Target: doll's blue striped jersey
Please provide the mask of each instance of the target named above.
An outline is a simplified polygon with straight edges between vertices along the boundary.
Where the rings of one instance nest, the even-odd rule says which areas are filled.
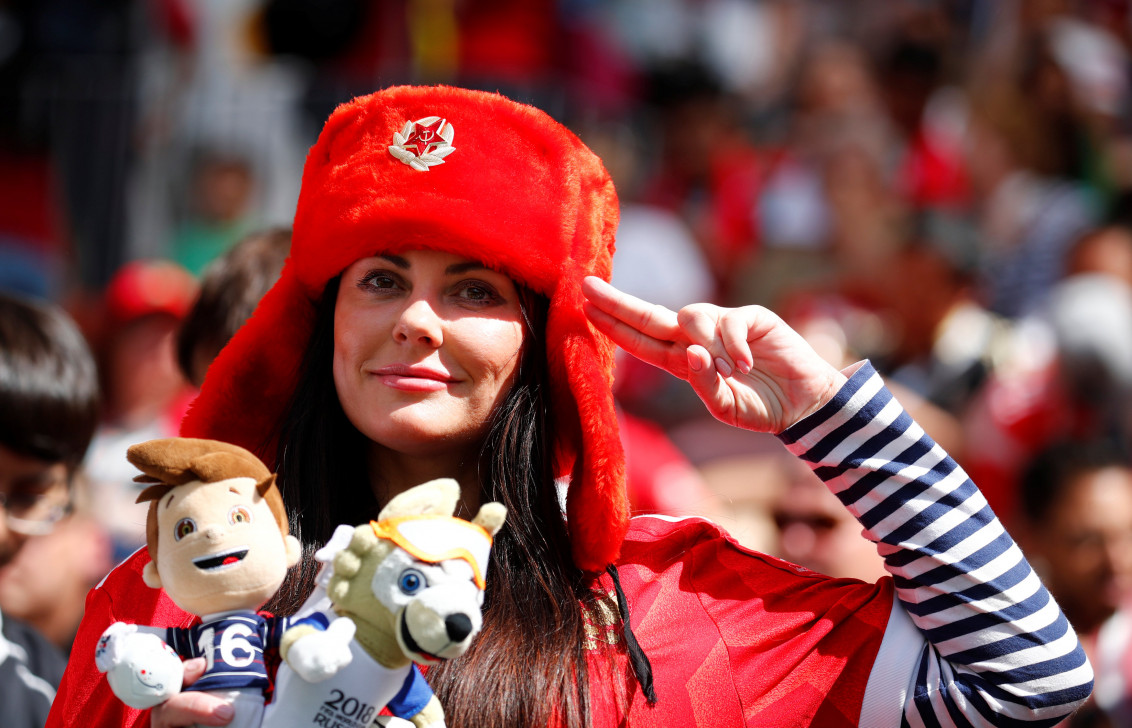
[[[285,617],[264,616],[253,612],[238,612],[205,619],[199,624],[186,628],[167,628],[163,639],[184,659],[204,657],[206,661],[206,670],[203,676],[186,689],[202,691],[228,690],[242,688],[266,689],[270,684],[264,658],[265,649],[277,649],[283,633],[297,622]]]

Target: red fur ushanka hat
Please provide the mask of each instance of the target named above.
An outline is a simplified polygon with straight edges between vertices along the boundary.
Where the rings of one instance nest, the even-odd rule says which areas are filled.
[[[494,94],[449,87],[393,87],[342,105],[331,115],[307,158],[293,229],[291,254],[276,285],[267,293],[254,314],[212,364],[200,395],[182,425],[182,435],[223,440],[249,448],[270,464],[275,459],[274,443],[267,442],[296,385],[298,368],[312,331],[316,304],[326,284],[359,258],[424,247],[477,260],[550,299],[546,337],[555,420],[553,430],[556,476],[571,476],[567,497],[567,517],[575,563],[584,570],[600,571],[616,559],[629,521],[622,454],[611,391],[614,344],[590,325],[582,310],[581,280],[588,274],[609,280],[618,212],[615,188],[602,163],[575,135],[541,111]]]

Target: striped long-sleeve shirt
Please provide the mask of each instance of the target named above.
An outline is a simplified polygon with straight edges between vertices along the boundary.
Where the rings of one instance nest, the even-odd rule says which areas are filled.
[[[909,417],[866,363],[829,403],[779,436],[790,451],[806,461],[865,527],[865,535],[876,543],[891,575],[874,584],[830,578],[740,547],[712,524],[699,519],[635,518],[618,568],[628,601],[632,629],[652,663],[659,702],[650,708],[638,691],[629,708],[630,725],[917,726],[1042,726],[1055,724],[1089,696],[1093,675],[1072,628],[969,478]],[[596,726],[618,725],[616,700],[595,689]]]

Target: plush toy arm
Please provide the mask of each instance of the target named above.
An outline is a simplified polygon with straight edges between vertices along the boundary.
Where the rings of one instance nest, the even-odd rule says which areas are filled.
[[[432,697],[428,704],[409,720],[399,717],[382,715],[375,718],[375,724],[384,728],[407,728],[412,725],[418,728],[446,728],[443,711],[437,698]]]
[[[410,719],[411,723],[418,728],[445,728],[443,708],[438,700],[434,695],[423,709]]]
[[[352,661],[350,645],[356,630],[354,622],[347,617],[339,617],[330,622],[323,630],[315,620],[304,620],[284,633],[280,645],[280,654],[297,675],[309,683],[321,682],[335,675]]]
[[[123,702],[133,708],[144,709],[158,705],[180,691],[182,686],[183,668],[179,657],[166,642],[147,628],[139,629],[137,625],[115,622],[100,637],[95,653],[96,668],[107,674],[107,680],[114,694]]]
[[[114,622],[104,631],[98,641],[95,652],[95,660],[97,669],[101,672],[105,673],[121,662],[123,645],[126,641],[126,636],[137,632],[137,625],[120,622]]]
[[[443,708],[417,666],[413,663],[399,693],[386,704],[391,714],[401,719],[409,721],[419,728],[445,728]]]
[[[374,724],[383,728],[415,728],[413,722],[393,716],[381,715],[374,719]],[[445,724],[441,721],[440,723],[430,724],[429,728],[445,728]]]

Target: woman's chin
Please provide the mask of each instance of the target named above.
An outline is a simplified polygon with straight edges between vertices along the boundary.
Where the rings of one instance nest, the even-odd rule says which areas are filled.
[[[429,406],[423,403],[418,406],[403,407],[376,417],[371,413],[366,422],[353,423],[367,438],[389,450],[407,455],[429,456],[464,450],[480,442],[486,429],[483,422],[486,418],[474,416],[462,411],[453,412],[447,408]]]

